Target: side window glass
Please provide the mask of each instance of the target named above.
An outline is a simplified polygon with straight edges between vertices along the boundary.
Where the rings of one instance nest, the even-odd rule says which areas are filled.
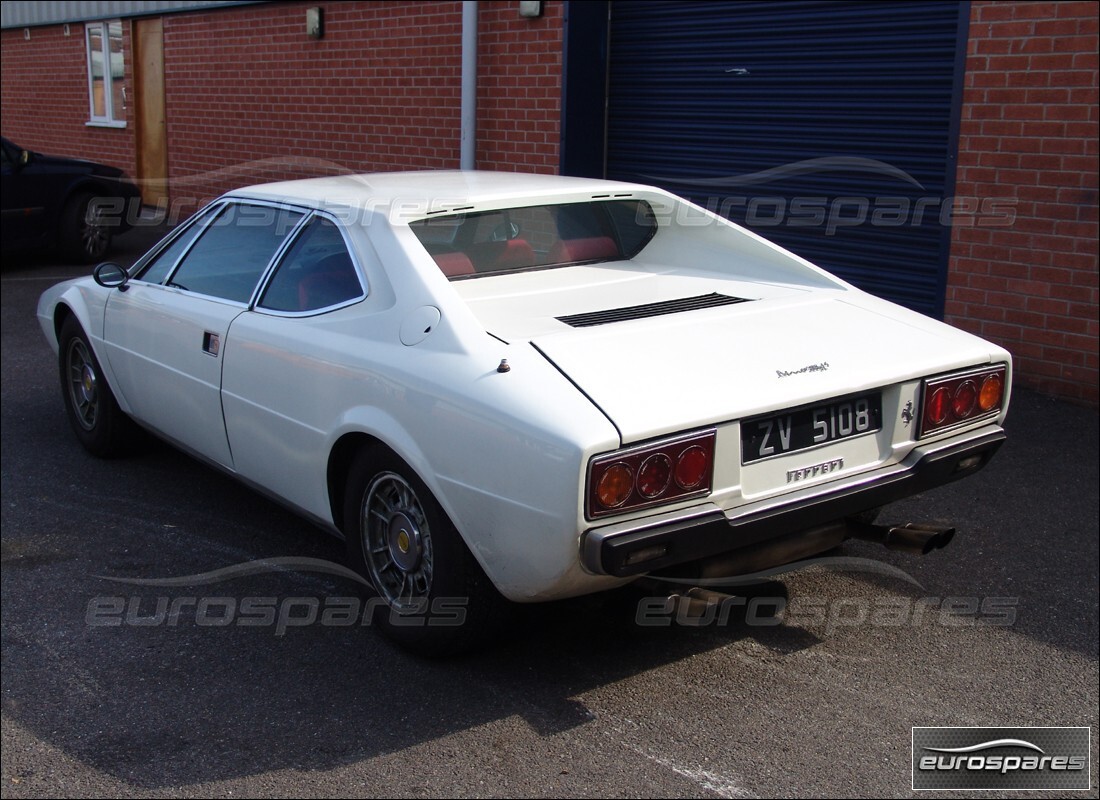
[[[288,234],[292,231],[304,215],[300,212],[266,206],[254,206],[243,204],[230,204],[204,231],[171,278],[169,284],[191,292],[243,303],[248,302],[263,272]]]
[[[657,230],[657,221],[651,206],[647,202],[635,200],[624,200],[604,204],[603,207],[608,213],[620,242],[625,258],[631,258],[638,254],[653,238]]]
[[[217,208],[208,211],[190,222],[188,227],[179,235],[158,255],[146,265],[135,278],[145,282],[160,284],[164,282],[179,259],[195,239],[206,223],[217,212]]]
[[[359,276],[337,225],[327,218],[318,216],[307,223],[278,266],[258,305],[267,310],[290,312],[307,312],[331,307],[363,297],[364,293]]]

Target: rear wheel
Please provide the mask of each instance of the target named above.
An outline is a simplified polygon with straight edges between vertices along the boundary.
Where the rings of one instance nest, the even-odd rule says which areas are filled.
[[[62,218],[62,240],[66,251],[69,256],[84,263],[90,263],[98,261],[105,257],[110,248],[112,237],[112,231],[107,219],[101,200],[88,192],[82,192],[73,196],[66,205]]]
[[[391,452],[377,448],[360,452],[349,472],[344,515],[349,561],[374,587],[372,623],[399,645],[423,655],[438,656],[457,654],[486,641],[506,620],[509,604],[499,595],[428,488],[403,461]]]
[[[106,458],[121,454],[133,440],[136,426],[120,408],[102,373],[100,366],[85,333],[75,318],[69,317],[62,325],[59,338],[59,375],[65,408],[72,427],[82,445],[93,455]]]

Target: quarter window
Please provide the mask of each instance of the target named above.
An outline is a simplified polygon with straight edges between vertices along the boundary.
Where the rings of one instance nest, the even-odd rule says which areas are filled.
[[[116,20],[86,24],[87,63],[89,91],[90,123],[113,126],[124,126],[126,117],[125,76],[122,23]]]
[[[202,233],[169,280],[168,285],[188,291],[241,303],[249,301],[260,278],[287,236],[304,217],[302,212],[268,206],[256,206],[230,203]]]
[[[309,312],[340,305],[365,296],[358,273],[337,225],[329,219],[317,216],[308,222],[277,268],[258,305],[264,309],[287,312]]]

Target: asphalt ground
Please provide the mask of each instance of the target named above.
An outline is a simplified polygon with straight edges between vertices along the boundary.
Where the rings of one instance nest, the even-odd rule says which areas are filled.
[[[662,611],[658,594],[629,590],[528,609],[500,645],[456,660],[431,662],[403,653],[369,627],[320,623],[356,587],[344,578],[315,571],[285,570],[239,575],[209,586],[126,585],[110,578],[166,578],[201,573],[263,558],[342,560],[343,545],[256,494],[166,446],[153,445],[126,460],[100,461],[84,454],[64,418],[55,361],[33,317],[37,298],[53,282],[89,271],[44,258],[5,261],[2,278],[2,758],[0,792],[4,797],[457,796],[759,797],[1050,796],[1050,792],[912,792],[910,742],[912,726],[1085,726],[1098,731],[1098,413],[1021,390],[1014,394],[1005,446],[983,473],[887,508],[884,520],[955,523],[960,533],[949,547],[921,559],[858,541],[830,554],[833,563],[784,575],[785,610],[778,620],[747,606],[689,625]],[[245,598],[267,598],[276,620],[246,624]],[[123,238],[117,260],[132,261],[153,235],[140,230]],[[1072,795],[1097,797],[1097,748],[1092,741],[1090,790]],[[177,604],[178,615],[158,614],[157,603]]]

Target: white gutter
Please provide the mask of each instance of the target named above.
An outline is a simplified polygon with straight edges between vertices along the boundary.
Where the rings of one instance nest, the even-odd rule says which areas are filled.
[[[462,4],[462,44],[461,67],[461,121],[460,166],[461,170],[474,170],[476,162],[476,112],[477,90],[478,4],[477,0],[465,0]]]

